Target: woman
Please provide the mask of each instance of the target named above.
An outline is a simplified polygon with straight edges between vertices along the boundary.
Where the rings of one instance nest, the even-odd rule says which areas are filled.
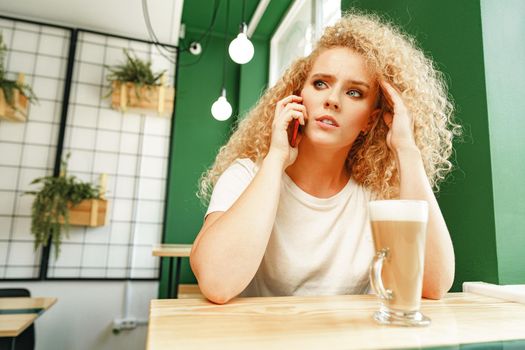
[[[240,294],[247,296],[353,294],[367,293],[368,288],[368,268],[374,252],[368,220],[367,206],[369,199],[386,198],[417,199],[429,201],[429,215],[423,288],[423,297],[439,299],[448,291],[454,279],[454,255],[450,236],[432,189],[451,169],[452,139],[460,127],[452,122],[452,109],[442,77],[413,41],[391,25],[371,15],[348,13],[334,25],[326,29],[312,53],[294,63],[275,86],[265,92],[258,103],[239,124],[229,141],[220,151],[213,166],[202,178],[200,194],[205,198],[213,190],[203,226],[194,243],[190,261],[202,292],[209,300],[221,304]],[[290,136],[296,118],[301,125],[296,147],[290,146]]]

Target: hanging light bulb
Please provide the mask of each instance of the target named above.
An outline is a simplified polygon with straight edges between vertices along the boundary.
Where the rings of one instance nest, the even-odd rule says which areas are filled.
[[[232,112],[232,108],[230,104],[226,98],[226,89],[224,88],[225,84],[226,76],[226,56],[227,34],[227,28],[229,13],[229,0],[226,0],[226,20],[224,36],[223,44],[224,42],[223,53],[223,66],[222,85],[221,94],[217,100],[212,104],[211,111],[212,115],[216,120],[221,121],[227,120],[231,116]]]
[[[230,43],[228,51],[229,51],[229,54],[233,61],[239,64],[244,64],[250,61],[254,54],[254,46],[248,38],[247,33],[246,35],[247,29],[246,23],[243,22],[241,25],[241,30],[237,37]]]
[[[226,120],[231,116],[232,112],[232,108],[229,102],[227,101],[226,96],[226,91],[223,87],[221,95],[213,104],[211,108],[212,116],[216,119],[220,121],[222,121]]]

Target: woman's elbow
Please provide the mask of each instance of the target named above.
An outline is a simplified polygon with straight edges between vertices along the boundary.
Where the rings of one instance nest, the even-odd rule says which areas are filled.
[[[221,285],[220,281],[211,281],[201,277],[198,281],[200,291],[208,300],[216,304],[221,304],[219,305],[226,304],[231,300],[237,295],[226,289]]]
[[[444,297],[448,290],[442,289],[426,289],[428,290],[423,290],[422,296],[425,298],[429,299],[438,300],[442,299]]]
[[[192,256],[190,256],[190,265],[195,276],[198,282],[199,288],[202,294],[210,301],[217,304],[224,304],[233,299],[236,295],[232,293],[224,288],[224,282],[217,278],[209,277],[209,273],[200,270],[199,265],[195,259],[195,257],[192,261]]]
[[[234,297],[223,294],[215,293],[210,293],[202,292],[203,294],[210,302],[221,305],[228,303],[229,301],[233,299],[233,298]]]
[[[435,278],[431,279],[431,280],[424,284],[423,288],[422,297],[430,299],[439,300],[443,298],[452,286],[454,278],[453,272],[450,276],[442,276]]]

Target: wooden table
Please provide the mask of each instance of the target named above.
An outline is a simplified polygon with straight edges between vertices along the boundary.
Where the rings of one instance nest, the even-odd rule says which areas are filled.
[[[161,244],[153,247],[152,255],[157,256],[162,258],[165,257],[169,258],[168,294],[168,298],[178,298],[178,288],[180,280],[180,275],[181,261],[182,257],[189,257],[192,248],[192,244]],[[175,257],[177,259],[176,268],[175,285],[173,285],[173,260]]]
[[[45,311],[55,304],[57,300],[56,298],[39,298],[23,297],[3,298],[0,298],[0,337],[8,337],[12,339],[11,349],[15,349],[15,338],[25,330]]]
[[[378,301],[374,295],[306,297],[238,298],[225,305],[216,305],[204,299],[151,300],[147,345],[147,350],[184,349],[350,349],[419,348],[519,339],[525,339],[525,305],[469,293],[449,293],[441,301],[422,300],[422,312],[432,319],[431,326],[422,328],[412,328],[381,326],[375,323],[370,315],[378,308]]]

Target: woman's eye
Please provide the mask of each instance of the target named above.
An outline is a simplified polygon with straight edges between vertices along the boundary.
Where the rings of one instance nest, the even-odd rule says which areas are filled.
[[[326,84],[321,80],[315,80],[314,82],[314,86],[317,88],[322,88],[326,86]]]
[[[352,97],[361,97],[362,95],[360,91],[356,90],[351,90],[347,92],[348,95]]]

